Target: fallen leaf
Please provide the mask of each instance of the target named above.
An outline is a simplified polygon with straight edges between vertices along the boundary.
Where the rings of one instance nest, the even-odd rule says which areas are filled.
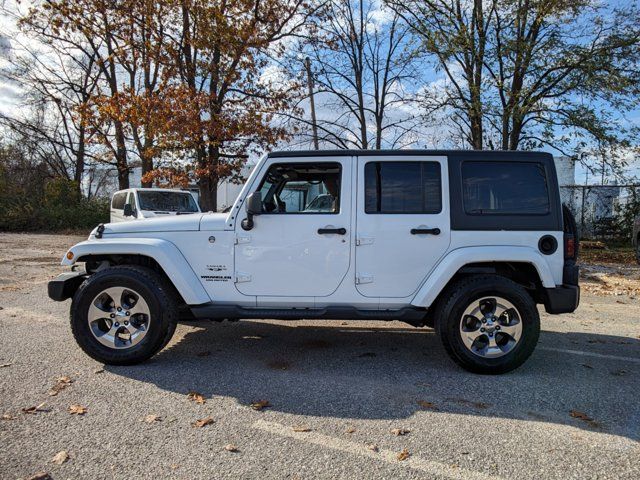
[[[570,416],[587,422],[593,422],[593,419],[586,414],[586,413],[574,410],[570,410]]]
[[[173,470],[177,469],[178,467],[179,469],[179,465],[174,463],[175,464],[171,464],[170,467]]]
[[[345,433],[350,434],[354,433],[356,432],[356,428],[354,427],[348,427],[345,431]]]
[[[53,478],[49,473],[43,472],[39,472],[34,475],[27,480],[53,480]]]
[[[162,420],[161,417],[155,414],[149,414],[144,417],[144,421],[149,424],[161,421]]]
[[[3,368],[8,367],[12,365],[11,363],[6,363],[4,364],[0,364],[0,368]]]
[[[312,429],[306,426],[295,426],[291,429],[295,432],[310,432]]]
[[[12,420],[16,417],[14,417],[9,414],[3,414],[1,418],[3,420]]]
[[[233,444],[229,444],[225,446],[224,449],[229,452],[238,452],[238,447],[235,445]]]
[[[456,402],[460,404],[466,405],[479,409],[486,409],[490,407],[492,405],[482,402],[471,401],[466,399],[460,398],[452,398],[454,399],[449,399]]]
[[[199,393],[192,391],[187,394],[187,398],[192,401],[196,402],[197,404],[201,404],[201,405],[206,403],[206,401],[203,395]]]
[[[366,444],[366,447],[370,450],[374,452],[378,452],[379,450],[379,448],[377,444]]]
[[[72,404],[74,405],[69,406],[68,411],[70,414],[83,415],[87,412],[87,408],[81,405],[77,404]]]
[[[409,458],[410,454],[407,449],[403,449],[397,456],[397,458],[399,461],[403,461]]]
[[[69,458],[68,452],[63,450],[56,454],[52,459],[52,463],[59,465],[61,465],[66,462]]]
[[[260,411],[264,409],[264,408],[271,407],[271,404],[266,400],[260,400],[250,404],[250,407],[257,411]]]
[[[439,409],[434,403],[427,401],[421,400],[416,403],[423,408],[434,410],[439,410]]]
[[[42,412],[43,413],[48,412],[52,411],[50,410],[52,409],[44,408],[46,404],[44,403],[38,404],[40,405],[21,409],[22,413],[29,414],[34,414]]]
[[[69,385],[74,382],[73,381],[70,377],[66,376],[63,376],[56,379],[56,383],[55,384],[49,392],[48,391],[49,396],[56,396],[59,392],[63,390]]]
[[[206,357],[211,355],[211,351],[202,351],[197,354],[198,357]]]
[[[267,366],[272,369],[279,370],[286,370],[290,368],[290,363],[286,361],[280,360],[277,360],[267,363]]]
[[[390,433],[397,436],[403,436],[411,432],[410,431],[410,430],[402,428],[391,429]]]
[[[191,424],[193,427],[200,428],[214,423],[214,419],[212,417],[208,417],[203,419],[197,420]]]

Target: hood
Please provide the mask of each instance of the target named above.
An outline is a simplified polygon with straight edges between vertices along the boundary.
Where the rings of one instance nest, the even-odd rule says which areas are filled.
[[[228,213],[218,213],[210,212],[202,215],[200,225],[200,230],[207,231],[218,231],[227,229],[231,229],[231,226],[227,224],[227,219],[232,214]]]
[[[200,228],[200,221],[203,216],[200,212],[186,215],[175,215],[151,218],[137,221],[131,221],[105,224],[103,233],[104,235],[149,232],[167,232],[190,231],[198,231]]]

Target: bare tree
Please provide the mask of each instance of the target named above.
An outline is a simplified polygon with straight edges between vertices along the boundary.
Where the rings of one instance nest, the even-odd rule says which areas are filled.
[[[90,146],[91,136],[76,107],[85,104],[96,89],[98,78],[95,56],[87,55],[84,51],[66,49],[55,43],[50,43],[46,37],[36,44],[23,42],[16,38],[7,58],[8,64],[0,73],[5,80],[20,86],[22,94],[17,106],[12,112],[0,115],[0,123],[25,142],[32,146],[31,152],[49,167],[55,175],[75,180],[78,190],[82,184],[82,178],[86,163],[97,158],[95,149]]]
[[[416,54],[411,36],[399,16],[388,9],[379,9],[375,3],[367,0],[328,0],[307,46],[307,51],[315,67],[314,78],[317,89],[317,101],[319,105],[319,118],[317,126],[322,143],[339,148],[379,149],[384,147],[397,148],[414,141],[412,135],[419,123],[414,106],[416,85],[419,73],[416,67]]]
[[[445,73],[446,86],[427,99],[427,109],[445,110],[473,148],[485,147],[507,149],[553,147],[568,155],[595,143],[627,146],[632,136],[619,117],[637,106],[640,92],[640,71],[638,67],[640,38],[640,18],[637,5],[631,2],[616,8],[595,0],[388,0],[388,4],[400,15],[422,41],[425,51],[431,54],[437,69]]]

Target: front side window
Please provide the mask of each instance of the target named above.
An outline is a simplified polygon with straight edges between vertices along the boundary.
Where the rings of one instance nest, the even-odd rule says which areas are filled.
[[[472,215],[500,214],[505,215],[543,215],[550,212],[550,202],[544,165],[536,162],[517,162],[467,161],[462,164],[463,199],[465,212]]]
[[[271,165],[260,186],[263,204],[263,213],[332,214],[339,213],[340,201],[340,191],[341,167],[339,163],[331,162],[320,162],[316,163],[305,163],[275,164]]]
[[[434,162],[406,161],[408,162],[370,162],[365,165],[365,213],[370,214],[437,214],[442,210],[441,189],[441,176],[440,163]]]

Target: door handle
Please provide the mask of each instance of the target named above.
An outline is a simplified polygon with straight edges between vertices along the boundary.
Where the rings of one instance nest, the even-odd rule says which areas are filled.
[[[438,228],[414,228],[409,231],[413,235],[424,234],[439,235],[442,231]]]
[[[321,228],[317,230],[318,234],[334,234],[345,235],[346,233],[346,229],[344,228]]]

